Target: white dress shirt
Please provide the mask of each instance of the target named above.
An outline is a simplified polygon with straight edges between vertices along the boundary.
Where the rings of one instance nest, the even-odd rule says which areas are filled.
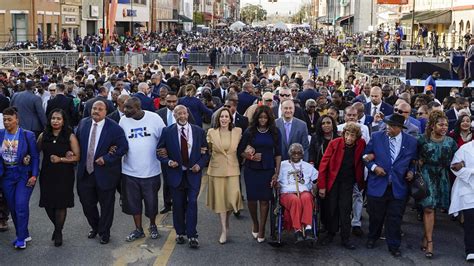
[[[89,147],[91,139],[90,136],[92,135],[93,127],[94,129],[94,124],[97,124],[97,126],[95,140],[94,154],[95,154],[99,141],[102,130],[105,124],[105,119],[104,119],[99,122],[94,122],[96,121],[92,120],[91,128],[89,133],[89,137],[88,146]]]

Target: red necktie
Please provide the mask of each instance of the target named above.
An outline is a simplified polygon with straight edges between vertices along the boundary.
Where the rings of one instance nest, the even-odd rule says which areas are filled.
[[[188,167],[189,165],[189,161],[188,146],[187,139],[184,126],[183,128],[182,126],[181,131],[180,137],[181,141],[181,154],[183,165],[183,166]]]

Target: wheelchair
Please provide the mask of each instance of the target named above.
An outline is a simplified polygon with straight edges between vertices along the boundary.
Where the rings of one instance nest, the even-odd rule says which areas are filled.
[[[282,240],[282,236],[284,231],[284,207],[280,203],[280,194],[279,190],[274,188],[273,191],[273,198],[270,203],[270,231],[271,241],[268,242],[271,246],[276,247],[281,247],[286,243]],[[311,247],[315,247],[317,243],[318,237],[318,229],[320,224],[319,213],[319,206],[318,197],[313,195],[313,199],[315,208],[313,208],[312,221],[312,228],[314,239],[304,239],[306,244]]]

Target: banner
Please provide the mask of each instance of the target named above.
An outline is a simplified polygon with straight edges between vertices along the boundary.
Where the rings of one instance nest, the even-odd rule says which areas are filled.
[[[108,14],[108,33],[109,39],[113,39],[112,38],[115,31],[115,26],[116,16],[118,5],[118,0],[111,0],[110,2],[110,6]]]

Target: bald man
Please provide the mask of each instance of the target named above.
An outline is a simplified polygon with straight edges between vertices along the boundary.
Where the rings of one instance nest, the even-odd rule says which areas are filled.
[[[133,96],[138,98],[140,100],[141,104],[141,108],[142,110],[146,110],[151,112],[155,112],[155,109],[153,101],[148,95],[150,94],[151,90],[148,84],[144,82],[140,82],[138,86],[138,92],[133,95]]]
[[[117,108],[115,111],[108,115],[108,117],[115,121],[118,124],[122,116],[124,116],[124,105],[125,101],[129,99],[131,97],[128,95],[122,94],[124,95],[119,95],[117,99]]]
[[[403,132],[408,134],[414,137],[418,136],[420,131],[418,127],[412,123],[410,122],[411,106],[405,102],[400,102],[402,103],[398,104],[396,108],[394,108],[394,113],[397,113],[403,116],[405,120],[403,130]],[[386,129],[386,123],[381,123],[379,131],[385,131]],[[389,116],[385,119],[388,119],[392,116]]]
[[[390,105],[382,101],[382,89],[377,86],[372,87],[372,88],[370,92],[370,102],[366,103],[365,106],[365,114],[374,117],[377,115],[375,114],[381,113],[385,116],[387,116],[393,113],[393,107]]]

